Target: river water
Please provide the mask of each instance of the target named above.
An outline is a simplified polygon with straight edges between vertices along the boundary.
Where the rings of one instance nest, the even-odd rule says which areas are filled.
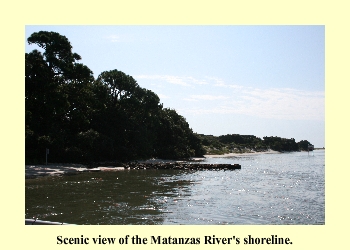
[[[282,225],[286,224],[301,225],[308,225],[325,224],[325,150],[316,150],[312,152],[302,152],[248,155],[226,158],[206,158],[203,163],[239,163],[243,169],[230,171],[218,170],[199,171],[185,170],[125,170],[113,172],[86,173],[72,176],[52,177],[43,177],[35,179],[27,179],[25,186],[25,218],[30,218],[75,224],[96,225],[156,225],[215,225],[228,224],[251,225]]]

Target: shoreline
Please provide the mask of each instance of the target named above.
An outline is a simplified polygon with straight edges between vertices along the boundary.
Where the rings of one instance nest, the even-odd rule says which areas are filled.
[[[51,176],[73,175],[82,173],[87,172],[100,172],[115,171],[119,171],[124,170],[124,167],[117,167],[113,166],[103,167],[102,166],[93,168],[89,168],[86,166],[82,164],[68,164],[50,163],[52,164],[44,165],[25,165],[25,179],[33,179],[38,177]]]
[[[240,153],[231,153],[219,155],[218,154],[214,155],[204,155],[204,158],[223,158],[236,157],[252,155],[267,154],[281,154],[281,152],[272,150],[267,150],[269,151],[255,151]]]
[[[92,168],[87,167],[86,165],[80,164],[49,163],[48,165],[25,165],[25,179],[33,179],[38,177],[51,176],[73,175],[82,173],[87,172],[110,172],[128,170],[122,166],[99,166]],[[205,155],[202,157],[193,157],[188,160],[172,160],[154,159],[156,158],[145,160],[133,161],[139,163],[154,164],[194,162],[199,162],[203,161],[207,158],[220,158],[241,157],[257,155],[264,154],[280,154],[282,153],[277,151],[271,150],[258,152],[254,151],[241,153],[231,153],[220,155]]]

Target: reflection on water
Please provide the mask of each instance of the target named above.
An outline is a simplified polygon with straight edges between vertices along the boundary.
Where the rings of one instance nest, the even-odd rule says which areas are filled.
[[[316,151],[311,156],[304,152],[281,154],[270,154],[228,158],[208,158],[205,163],[237,163],[242,165],[242,170],[226,171],[141,170],[95,173],[86,173],[74,176],[54,177],[47,177],[26,180],[25,207],[26,218],[31,218],[77,224],[102,224],[106,225],[143,224],[151,225],[156,224],[267,224],[325,224],[324,169],[324,151]]]

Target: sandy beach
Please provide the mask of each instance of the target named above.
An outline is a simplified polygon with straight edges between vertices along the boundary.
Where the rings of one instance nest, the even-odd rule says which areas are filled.
[[[90,172],[111,171],[117,171],[124,170],[124,168],[122,167],[116,167],[112,166],[104,167],[88,168],[85,166],[81,164],[50,164],[46,165],[25,165],[25,179],[46,176],[72,175],[81,173],[86,172]]]
[[[262,151],[260,152],[254,151],[242,153],[231,153],[219,155],[204,155],[205,158],[218,158],[233,157],[237,157],[250,155],[267,154],[277,154],[282,153],[277,151],[271,150],[267,150],[269,151]]]

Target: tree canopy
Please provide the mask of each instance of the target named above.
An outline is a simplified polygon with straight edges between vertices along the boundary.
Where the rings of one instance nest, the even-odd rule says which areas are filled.
[[[203,155],[204,151],[199,140],[190,128],[184,117],[180,116],[175,110],[163,108],[159,98],[155,93],[140,86],[134,78],[116,69],[103,72],[95,79],[91,70],[85,65],[77,62],[82,58],[72,51],[72,46],[66,37],[54,32],[41,31],[32,34],[28,39],[28,44],[35,44],[44,50],[43,54],[37,50],[25,54],[25,76],[26,144],[26,162],[37,163],[44,161],[46,148],[50,148],[50,161],[59,162],[72,162],[89,163],[97,161],[124,161],[154,157],[175,159]]]
[[[252,135],[228,134],[226,135],[217,136],[209,135],[199,135],[199,136],[206,151],[210,154],[216,154],[229,153],[234,152],[239,153],[255,151],[266,151],[270,149],[275,151],[284,152],[299,151],[304,150],[308,150],[308,146],[312,144],[306,140],[299,141],[301,142],[296,142],[294,138],[288,139],[275,136],[266,136],[262,138],[257,137]]]

